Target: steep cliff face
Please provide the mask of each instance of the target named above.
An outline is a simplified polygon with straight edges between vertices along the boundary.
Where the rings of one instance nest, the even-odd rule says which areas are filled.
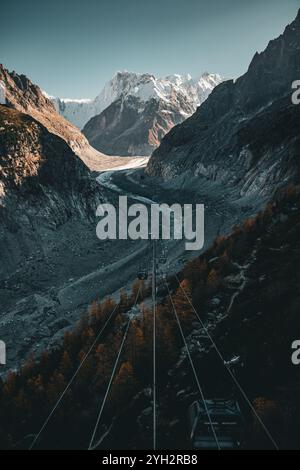
[[[131,96],[126,98],[122,97],[113,103],[99,115],[92,118],[84,128],[83,131],[89,141],[95,148],[102,149],[106,154],[111,155],[119,154],[125,156],[138,155],[145,156],[150,155],[155,148],[157,148],[161,140],[168,131],[175,125],[184,121],[185,118],[193,113],[193,109],[188,103],[184,103],[180,113],[178,106],[173,103],[163,103],[154,99],[149,100],[145,106],[142,106],[139,99]]]
[[[299,180],[299,150],[300,146],[299,131],[300,108],[291,103],[291,85],[300,75],[300,11],[298,16],[280,37],[270,42],[266,50],[260,54],[255,55],[246,74],[234,82],[230,80],[217,86],[192,117],[170,131],[150,159],[147,170],[149,175],[173,178],[189,170],[195,176],[204,176],[220,182],[237,186],[242,194],[267,193],[275,186],[290,180]]]
[[[102,155],[90,146],[88,142],[79,129],[57,113],[54,104],[44,95],[39,87],[31,82],[25,75],[19,75],[15,72],[9,72],[0,64],[1,103],[29,115],[35,119],[48,129],[52,133],[62,138],[83,161],[91,167],[100,159]]]
[[[0,277],[14,270],[21,261],[39,250],[45,250],[51,255],[51,249],[55,247],[55,234],[50,245],[47,231],[52,231],[72,221],[87,224],[94,218],[95,209],[101,198],[101,191],[99,186],[91,177],[87,168],[62,139],[53,134],[31,117],[4,106],[0,106],[0,222],[1,230],[0,235],[1,257]]]
[[[204,102],[215,86],[223,80],[219,75],[206,73],[195,79],[178,75],[170,76],[160,80],[149,74],[138,74],[127,72],[118,72],[106,86],[103,91],[95,101],[99,106],[106,102],[110,104],[90,120],[83,128],[83,133],[94,147],[110,155],[122,155],[126,156],[139,155],[147,156],[152,153],[166,133],[176,125],[182,122],[194,113],[200,103]]]
[[[189,75],[183,75],[175,74],[162,78],[158,78],[151,74],[147,73],[138,73],[126,71],[120,71],[115,74],[104,86],[100,93],[93,99],[82,99],[62,98],[51,96],[44,91],[44,95],[52,101],[57,111],[69,121],[76,125],[78,128],[83,129],[90,119],[100,114],[113,103],[121,98],[121,96],[130,96],[138,98],[144,103],[154,98],[159,99],[168,100],[172,99],[171,95],[181,94],[185,96],[185,100],[192,107],[194,112],[199,104],[205,100],[213,88],[222,81],[220,75],[216,74],[205,73],[197,77],[193,78]]]
[[[57,340],[57,335],[72,322],[76,321],[76,309],[69,310],[68,303],[73,299],[64,297],[67,307],[61,309],[61,302],[57,295],[72,278],[78,278],[97,268],[102,252],[95,231],[97,221],[95,214],[96,208],[105,198],[104,191],[94,179],[86,166],[60,137],[51,133],[35,119],[7,106],[0,105],[0,287],[1,311],[0,315],[1,337],[7,345],[9,367],[13,367],[31,351],[39,350],[44,340],[44,347]],[[91,300],[85,300],[83,291],[82,302]]]

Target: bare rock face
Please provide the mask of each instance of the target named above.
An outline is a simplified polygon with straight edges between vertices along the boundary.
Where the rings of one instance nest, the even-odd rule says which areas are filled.
[[[40,231],[47,227],[55,228],[63,225],[73,218],[84,223],[94,220],[96,207],[101,200],[101,188],[92,178],[88,169],[61,138],[48,132],[46,128],[30,116],[0,104],[0,222],[2,230],[0,234],[1,254],[2,263],[0,269],[0,275],[14,268],[16,263],[36,249],[34,242]],[[47,244],[46,239],[41,238],[39,244]]]
[[[140,111],[141,107],[140,100],[131,96],[124,99],[123,97],[113,103],[100,114],[91,119],[84,128],[83,132],[94,147],[103,150],[106,154],[111,155],[119,154],[126,156],[132,156],[136,155],[145,156],[150,155],[159,144],[164,135],[175,125],[183,122],[186,116],[192,114],[193,110],[188,104],[184,107],[186,115],[178,111],[178,107],[171,103],[162,104],[162,102],[153,99],[148,102],[144,108]]]
[[[1,337],[7,344],[9,368],[14,367],[31,351],[39,351],[48,347],[51,341],[55,343],[62,334],[65,328],[71,325],[79,314],[76,310],[66,307],[62,312],[58,293],[73,276],[77,278],[87,273],[98,265],[101,252],[95,231],[96,223],[95,208],[106,198],[103,189],[93,178],[87,167],[62,138],[49,132],[44,126],[30,116],[5,105],[0,105],[0,284],[1,311],[0,315]],[[73,298],[65,298],[66,302]]]
[[[176,125],[181,123],[195,112],[198,105],[204,101],[215,86],[223,80],[219,75],[206,73],[197,79],[193,79],[189,76],[185,77],[177,75],[167,77],[163,79],[158,79],[154,76],[149,74],[138,74],[127,72],[118,72],[106,86],[95,102],[109,102],[108,106],[99,113],[90,119],[84,127],[83,132],[92,146],[109,155],[116,155],[131,156],[135,155],[148,156],[158,147],[162,138]]]
[[[9,72],[0,63],[0,73],[1,103],[29,115],[35,119],[48,129],[51,133],[55,134],[65,140],[72,149],[87,165],[92,167],[94,162],[101,158],[102,155],[90,146],[88,142],[79,129],[57,113],[54,104],[44,95],[39,87],[31,82],[25,75],[19,75],[15,72]]]
[[[171,179],[187,172],[196,177],[201,176],[233,186],[237,187],[242,195],[266,194],[278,185],[291,181],[299,181],[299,157],[300,139],[299,135],[300,107],[291,104],[292,82],[300,77],[300,11],[297,18],[288,26],[280,37],[270,42],[265,51],[255,55],[246,74],[235,81],[226,81],[217,86],[205,102],[201,105],[193,116],[180,125],[171,130],[151,157],[147,169],[149,175]]]
[[[12,275],[30,259],[33,265],[40,259],[42,272],[45,272],[45,286],[48,285],[46,279],[51,277],[47,264],[64,263],[65,276],[68,276],[68,258],[73,247],[84,253],[86,249],[85,242],[88,246],[87,236],[96,244],[95,228],[96,224],[95,211],[104,198],[100,185],[93,179],[89,170],[61,138],[51,133],[38,122],[29,116],[0,104],[0,249],[1,255],[0,280]],[[32,285],[32,289],[37,288],[38,282]],[[57,267],[59,273],[61,268]]]

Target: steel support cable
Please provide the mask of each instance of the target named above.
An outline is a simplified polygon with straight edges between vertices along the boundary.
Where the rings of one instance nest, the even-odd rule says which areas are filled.
[[[131,317],[129,317],[125,330],[122,341],[120,345],[119,349],[112,372],[106,391],[105,395],[102,402],[97,418],[96,422],[90,441],[89,445],[88,450],[93,450],[97,448],[102,439],[100,439],[97,443],[93,445],[93,443],[102,415],[109,393],[119,361],[127,336],[131,322]],[[140,291],[140,286],[135,300],[134,307],[138,300],[139,295]]]
[[[156,251],[155,240],[153,240],[153,263],[152,286],[152,291],[153,313],[153,450],[156,450],[156,418],[157,420],[156,413]]]
[[[279,447],[272,435],[265,424],[261,418],[258,414],[246,393],[231,370],[227,365],[220,351],[212,337],[203,322],[190,299],[183,288],[176,273],[175,276],[181,289],[192,308],[197,318],[215,350],[216,351],[224,366],[228,372],[236,386],[244,398],[246,402],[258,420],[264,431],[276,450],[279,450]]]
[[[179,328],[182,337],[187,353],[194,375],[200,394],[209,422],[213,435],[215,441],[217,446],[218,450],[222,450],[216,434],[214,426],[212,422],[211,418],[204,395],[193,361],[183,332],[177,312],[170,292],[168,284],[165,282],[173,309]]]
[[[74,381],[85,362],[88,357],[96,344],[99,340],[102,334],[112,318],[118,306],[116,305],[111,313],[105,323],[100,330],[92,344],[84,356],[75,372],[59,397],[57,401],[44,422],[40,430],[30,445],[29,450],[32,450],[40,436],[48,424],[56,410]]]

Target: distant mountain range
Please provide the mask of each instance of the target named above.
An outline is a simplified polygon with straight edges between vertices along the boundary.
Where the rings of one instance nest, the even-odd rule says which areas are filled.
[[[63,99],[52,97],[44,93],[54,104],[58,112],[68,120],[81,129],[93,147],[109,155],[150,155],[159,144],[163,136],[175,125],[180,123],[193,114],[199,105],[203,103],[215,86],[222,81],[220,75],[205,73],[195,79],[188,75],[171,75],[164,78],[158,78],[150,74],[141,74],[124,71],[116,73],[113,77],[104,87],[100,94],[93,100],[81,100]]]
[[[198,106],[204,102],[215,87],[223,81],[220,75],[205,73],[196,78],[186,75],[171,75],[164,78],[157,78],[153,75],[128,72],[117,72],[94,100],[86,99],[78,100],[57,98],[49,95],[24,75],[10,72],[0,65],[0,104],[7,104],[22,112],[29,114],[43,124],[50,131],[63,138],[77,155],[91,168],[96,167],[103,154],[118,156],[148,156],[158,147],[162,138],[176,125],[181,123],[195,112]]]

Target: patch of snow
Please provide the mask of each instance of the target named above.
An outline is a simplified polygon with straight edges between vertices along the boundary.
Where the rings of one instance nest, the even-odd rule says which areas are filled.
[[[145,103],[152,99],[161,100],[167,102],[172,102],[176,97],[180,97],[190,104],[195,112],[197,108],[206,99],[215,86],[222,82],[221,76],[217,74],[210,74],[206,72],[198,77],[193,78],[189,75],[180,75],[178,74],[170,75],[164,78],[158,78],[151,74],[122,71],[115,74],[106,84],[98,96],[94,99],[84,99],[56,98],[43,92],[45,96],[52,100],[58,112],[71,122],[82,129],[87,122],[93,117],[99,114],[111,104],[122,96],[124,97],[131,96],[139,99],[141,103]],[[188,114],[183,112],[182,115],[188,117]]]
[[[75,99],[65,98],[61,98],[61,101],[65,103],[70,103],[83,104],[87,104],[92,103],[93,100],[91,99]]]
[[[88,164],[89,168],[95,171],[103,173],[122,170],[140,168],[146,166],[150,157],[124,157],[101,155],[101,158],[97,157],[96,161],[93,161],[92,164]],[[87,164],[89,163],[87,160]]]
[[[55,96],[48,94],[45,90],[41,90],[43,95],[48,99],[53,100],[57,99],[56,98]]]

